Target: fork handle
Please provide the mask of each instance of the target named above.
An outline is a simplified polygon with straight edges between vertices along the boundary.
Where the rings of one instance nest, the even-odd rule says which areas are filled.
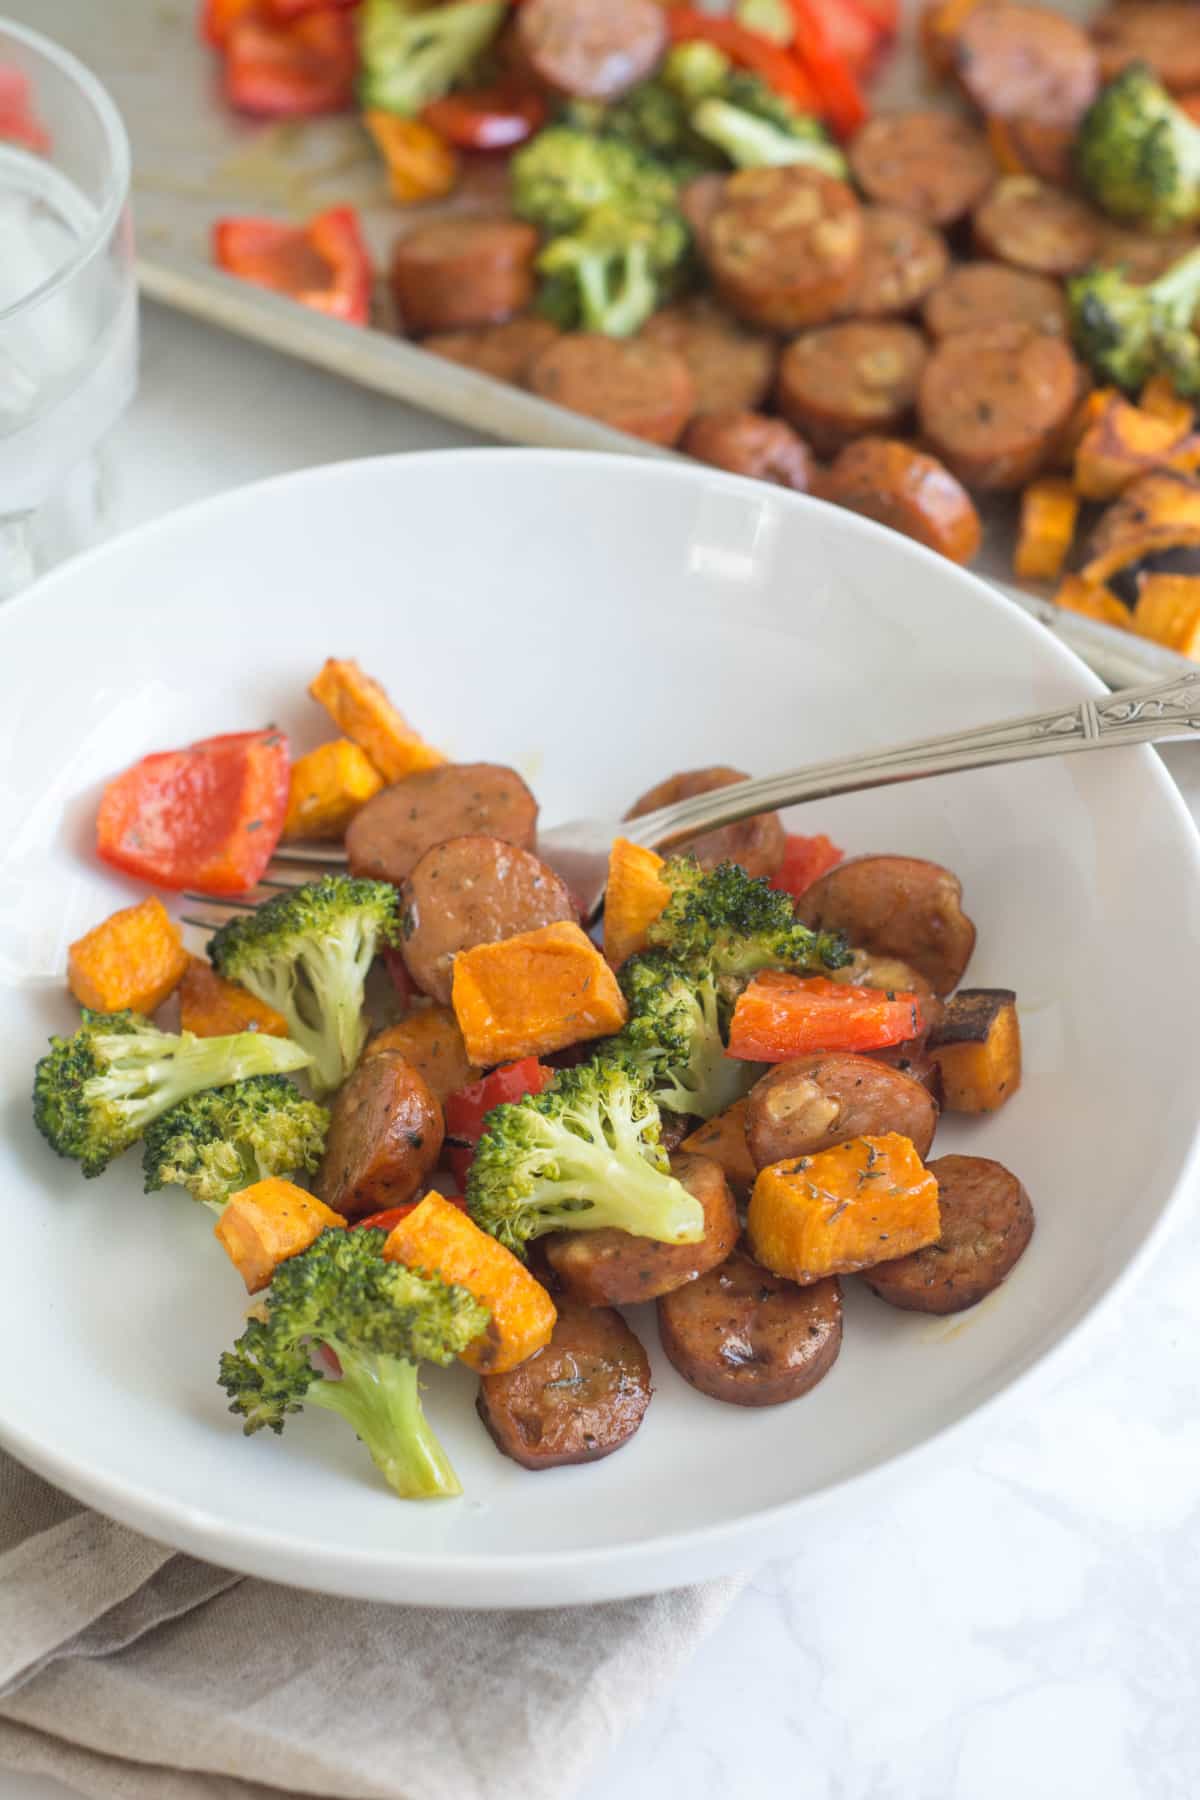
[[[897,746],[710,791],[627,822],[623,828],[630,839],[648,848],[659,848],[695,833],[735,822],[756,813],[811,800],[958,771],[1124,745],[1200,738],[1200,669],[1150,684],[1085,699],[1076,705]]]

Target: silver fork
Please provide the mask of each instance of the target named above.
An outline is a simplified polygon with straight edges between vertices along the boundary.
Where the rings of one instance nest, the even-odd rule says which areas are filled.
[[[632,820],[576,820],[539,834],[538,854],[561,875],[592,921],[602,905],[610,846],[619,834],[646,848],[663,849],[697,833],[736,822],[755,813],[842,794],[976,768],[1120,746],[1200,738],[1200,669],[1165,680],[1083,700],[1077,704],[819,764],[707,792]],[[263,887],[274,892],[294,886],[316,873],[345,868],[346,858],[340,847],[315,844],[280,845]],[[262,901],[233,901],[190,893],[184,898],[214,907],[220,916],[185,915],[187,922],[205,927],[220,924],[228,909],[249,909]]]

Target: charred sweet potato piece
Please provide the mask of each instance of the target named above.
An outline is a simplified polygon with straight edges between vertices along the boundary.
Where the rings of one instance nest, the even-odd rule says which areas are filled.
[[[129,1009],[148,1014],[162,1004],[180,982],[189,962],[178,928],[155,895],[137,904],[117,911],[72,944],[68,952],[68,984],[79,1004],[103,1013]]]
[[[341,731],[362,748],[382,777],[391,784],[417,771],[446,762],[446,757],[423,740],[391,702],[382,687],[361,669],[355,660],[328,658],[309,688],[309,694],[325,708]]]
[[[1132,622],[1129,610],[1113,592],[1101,583],[1094,583],[1079,575],[1072,574],[1065,577],[1053,596],[1055,604],[1121,630],[1132,630]]]
[[[1141,474],[1164,467],[1190,473],[1200,462],[1200,440],[1193,432],[1190,414],[1181,427],[1180,420],[1145,411],[1115,391],[1105,392],[1076,448],[1074,475],[1076,490],[1084,499],[1111,500]]]
[[[1141,578],[1138,597],[1133,616],[1134,628],[1139,632],[1194,660],[1200,660],[1200,577],[1194,575],[1163,573],[1148,573]]]
[[[1058,577],[1071,546],[1079,511],[1079,497],[1067,478],[1049,476],[1031,483],[1022,494],[1018,537],[1013,558],[1014,573],[1019,579],[1049,581]]]
[[[941,1069],[945,1109],[974,1114],[996,1110],[1005,1103],[1019,1087],[1021,1078],[1021,1042],[1015,992],[1004,989],[962,989],[946,1002],[942,1020],[926,1047]]]
[[[190,957],[180,985],[180,1027],[201,1037],[231,1035],[250,1029],[282,1037],[288,1036],[287,1020],[244,988],[223,978],[203,958]]]
[[[269,1178],[231,1196],[214,1228],[217,1238],[244,1279],[247,1290],[253,1294],[269,1285],[278,1264],[308,1248],[324,1230],[344,1228],[346,1221],[317,1198],[285,1179]]]
[[[757,1171],[748,1146],[746,1127],[749,1098],[745,1097],[720,1114],[710,1119],[681,1141],[681,1149],[709,1158],[720,1166],[736,1199],[743,1202],[748,1198],[756,1177]]]
[[[773,1272],[804,1285],[834,1274],[853,1272],[910,1253],[936,1241],[940,1232],[937,1179],[926,1170],[910,1140],[892,1132],[876,1137],[861,1137],[814,1155],[785,1159],[758,1172],[747,1216],[747,1239],[753,1257]]]

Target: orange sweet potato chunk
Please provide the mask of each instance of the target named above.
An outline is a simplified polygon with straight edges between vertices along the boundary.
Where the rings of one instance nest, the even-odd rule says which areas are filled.
[[[326,709],[340,730],[362,749],[385,781],[391,784],[410,774],[444,763],[447,757],[424,741],[392,704],[382,687],[363,671],[353,659],[328,659],[309,687],[309,694]]]
[[[364,750],[348,738],[341,738],[322,745],[291,763],[288,805],[282,835],[286,839],[340,840],[353,817],[384,785],[382,777]]]
[[[180,987],[180,1028],[201,1037],[230,1035],[249,1030],[255,1030],[282,1037],[288,1036],[287,1022],[283,1017],[244,988],[223,978],[203,958],[189,957]]]
[[[461,1360],[481,1373],[501,1373],[516,1367],[548,1343],[557,1317],[552,1298],[524,1265],[501,1244],[478,1227],[463,1210],[432,1191],[391,1231],[382,1250],[385,1258],[464,1287],[492,1313],[485,1332],[461,1353]]]
[[[253,1294],[268,1286],[279,1263],[307,1249],[325,1229],[344,1229],[347,1221],[310,1193],[281,1178],[270,1178],[232,1195],[215,1226],[214,1233],[245,1281],[246,1289]]]
[[[578,924],[559,922],[495,943],[480,944],[459,953],[454,962],[452,1002],[470,1059],[482,1067],[550,1053],[576,1043],[617,1032],[627,1020],[627,1006],[611,968]]]
[[[773,1272],[802,1285],[907,1255],[937,1241],[940,1234],[937,1179],[923,1167],[911,1141],[894,1132],[879,1136],[858,1138],[821,1153],[780,1161],[758,1172],[747,1217],[747,1237],[753,1257]]]
[[[653,851],[620,837],[614,840],[610,853],[604,912],[604,947],[606,959],[617,969],[634,953],[645,948],[647,929],[663,911],[671,898],[671,889],[658,877],[665,861]]]
[[[724,1112],[708,1120],[681,1143],[681,1149],[708,1157],[721,1167],[736,1198],[742,1200],[748,1198],[756,1180],[757,1170],[749,1149],[746,1133],[746,1122],[749,1100],[745,1097],[736,1102]]]
[[[181,982],[189,961],[179,930],[156,895],[137,904],[117,911],[70,946],[68,953],[68,979],[70,990],[81,1005],[104,1013],[128,1009],[150,1014],[163,1003]]]

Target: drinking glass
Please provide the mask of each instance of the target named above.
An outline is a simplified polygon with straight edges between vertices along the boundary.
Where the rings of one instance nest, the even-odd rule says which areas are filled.
[[[117,110],[100,84],[78,60],[34,31],[0,18],[0,600],[9,597],[49,565],[91,538],[104,510],[98,447],[132,397],[137,380],[137,307],[129,201],[130,159],[128,140]]]

